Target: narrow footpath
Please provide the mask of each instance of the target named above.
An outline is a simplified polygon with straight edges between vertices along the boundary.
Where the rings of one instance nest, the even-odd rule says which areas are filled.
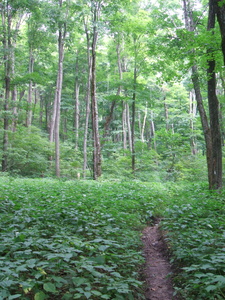
[[[145,292],[146,300],[177,300],[177,298],[173,296],[174,292],[172,280],[170,275],[172,274],[172,268],[169,262],[165,243],[163,239],[157,224],[153,225],[144,229],[142,239],[144,246],[145,265],[144,274],[145,279],[146,283],[146,290]]]

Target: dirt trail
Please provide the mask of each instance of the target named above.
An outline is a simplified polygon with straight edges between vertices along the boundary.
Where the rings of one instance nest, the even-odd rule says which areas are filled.
[[[143,232],[142,240],[144,245],[145,266],[144,273],[146,284],[146,290],[145,292],[146,300],[173,300],[178,299],[173,296],[174,291],[171,277],[169,275],[173,272],[170,264],[168,258],[166,251],[166,246],[159,229],[157,224],[153,225],[155,226],[145,228]]]

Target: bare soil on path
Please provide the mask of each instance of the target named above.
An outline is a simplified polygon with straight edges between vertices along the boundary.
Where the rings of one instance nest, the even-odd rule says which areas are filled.
[[[171,276],[172,272],[172,267],[169,262],[167,247],[157,223],[153,226],[145,228],[143,232],[142,238],[145,261],[144,276],[146,284],[146,288],[145,293],[146,300],[178,300],[178,297],[173,296],[174,292],[173,284]]]

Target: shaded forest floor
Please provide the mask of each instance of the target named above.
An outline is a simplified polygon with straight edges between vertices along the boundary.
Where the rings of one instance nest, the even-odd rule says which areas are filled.
[[[1,177],[0,182],[0,257],[0,299],[36,299],[40,300],[101,299],[142,300],[179,300],[173,296],[174,290],[184,299],[197,300],[225,299],[225,190],[218,194],[208,190],[205,184],[172,183],[110,182],[74,181],[62,181],[50,179],[30,179],[7,177]],[[154,217],[161,218],[160,223],[147,227]],[[169,264],[168,253],[172,253],[173,265]],[[166,232],[166,242],[170,245],[169,252],[166,245],[163,232]],[[145,278],[140,278],[140,268],[142,268]],[[145,295],[143,295],[143,280],[145,284]],[[142,231],[142,241],[139,239]]]

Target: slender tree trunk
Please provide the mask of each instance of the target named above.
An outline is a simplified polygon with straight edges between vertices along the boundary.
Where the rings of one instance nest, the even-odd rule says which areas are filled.
[[[86,176],[86,172],[88,167],[87,160],[87,149],[88,131],[89,127],[90,109],[90,96],[91,86],[92,66],[92,59],[90,51],[91,44],[90,41],[89,31],[87,25],[87,23],[84,18],[84,21],[83,19],[85,30],[87,42],[87,51],[88,71],[87,87],[86,92],[86,111],[85,126],[84,133],[83,152],[83,177],[85,180]]]
[[[79,126],[80,112],[79,97],[80,85],[78,81],[76,79],[75,86],[75,127],[74,125],[75,131],[75,150],[78,150],[79,132]]]
[[[169,130],[169,115],[168,108],[165,97],[164,100],[164,112],[165,114],[166,128],[167,133]]]
[[[13,106],[12,110],[13,116],[12,123],[11,127],[13,132],[17,131],[16,130],[17,123],[18,119],[17,102],[17,88],[18,87],[14,86],[12,92],[12,104]],[[12,76],[16,75],[15,74],[15,54],[13,50],[12,57]],[[14,43],[13,48],[15,48],[15,44]]]
[[[56,90],[56,106],[55,127],[55,164],[56,176],[60,178],[60,134],[59,136],[60,130],[60,117],[61,97],[62,90],[63,74],[63,70],[64,50],[64,42],[66,31],[65,27],[63,33],[61,28],[59,31],[58,49],[59,53],[58,70],[58,78]]]
[[[207,162],[208,176],[209,187],[211,190],[213,181],[212,174],[212,169],[213,171],[212,162],[212,145],[211,130],[209,126],[208,118],[206,112],[204,108],[202,96],[200,88],[200,83],[198,75],[198,70],[196,65],[195,65],[193,66],[192,67],[192,80],[195,92],[198,110],[201,118],[201,122],[203,130],[206,146],[206,158]]]
[[[118,41],[116,49],[117,55],[117,61],[118,69],[120,84],[117,91],[117,95],[120,95],[122,91],[122,87],[121,83],[123,79],[123,72],[121,54],[121,44],[119,40],[119,35],[118,37]],[[122,137],[123,143],[123,149],[126,150],[127,148],[127,116],[126,118],[127,114],[126,104],[123,100],[122,105],[122,125],[123,133]]]
[[[12,65],[12,79],[15,75],[15,62],[16,64],[15,57],[15,51],[17,38],[20,27],[22,23],[22,20],[24,15],[22,13],[19,17],[18,21],[17,21],[13,36],[12,43],[13,48],[11,53]],[[12,92],[12,111],[13,117],[11,127],[13,132],[17,131],[16,130],[17,123],[18,119],[17,94],[18,96],[17,88],[18,87],[14,86]]]
[[[220,128],[219,119],[219,104],[216,92],[216,79],[215,68],[216,62],[214,56],[214,49],[209,48],[207,52],[209,57],[208,62],[208,68],[207,72],[208,78],[208,100],[209,108],[210,122],[212,141],[212,145],[213,156],[212,158],[213,162],[212,179],[213,177],[212,184],[212,189],[220,189],[222,186],[222,144]],[[208,30],[213,30],[215,27],[216,9],[215,4],[215,0],[210,0],[209,3]]]
[[[196,98],[198,110],[200,115],[206,146],[206,154],[208,174],[209,189],[211,189],[215,188],[215,176],[214,171],[213,152],[212,134],[211,129],[213,128],[210,128],[207,116],[203,103],[203,101],[200,88],[200,82],[198,73],[198,69],[196,64],[194,64],[191,69],[192,71],[192,80]],[[189,1],[185,0],[183,0],[183,4],[185,20],[185,26],[188,31],[194,32],[195,28],[193,19],[192,10],[191,12]],[[194,55],[195,51],[193,48],[193,53]]]
[[[31,79],[29,82],[28,94],[27,103],[27,110],[26,125],[27,127],[31,126],[32,122],[32,95],[33,83]],[[30,48],[29,61],[29,74],[33,73],[34,63],[34,58],[32,48]]]
[[[92,118],[92,122],[93,144],[93,179],[96,180],[101,176],[101,149],[99,132],[98,121],[98,105],[96,95],[96,49],[97,45],[98,33],[97,23],[99,19],[100,11],[102,3],[97,1],[94,5],[93,18],[93,27],[92,48],[91,53],[92,59],[92,63],[91,90],[91,98]]]
[[[75,80],[74,91],[75,99],[74,116],[74,122],[75,140],[75,150],[78,150],[79,132],[79,127],[80,113],[80,109],[79,96],[80,90],[79,75],[78,77],[79,71],[79,63],[78,65],[79,59],[79,52],[77,49],[76,56],[75,73]]]
[[[147,102],[146,105],[144,114],[143,125],[142,123],[141,138],[142,142],[144,142],[145,141],[144,136],[146,124],[147,114],[148,113]]]
[[[196,101],[194,93],[191,90],[189,98],[189,108],[190,122],[191,138],[190,136],[191,153],[194,155],[198,154],[197,153],[196,143],[196,139],[194,135],[194,121],[193,121],[196,115],[195,102]]]
[[[43,121],[44,107],[44,102],[43,97],[44,96],[40,95],[40,107],[39,122],[41,128],[43,125]]]
[[[136,57],[135,59],[134,76],[133,89],[132,106],[132,115],[131,132],[131,146],[132,152],[132,171],[134,175],[135,173],[135,121],[136,103],[136,92],[137,78],[137,74]]]
[[[125,106],[126,104],[126,114],[127,126],[128,136],[129,148],[132,153],[132,138],[131,129],[130,116],[130,112],[129,105],[126,101]]]
[[[220,30],[222,41],[221,43],[223,56],[224,60],[224,66],[225,64],[225,4],[220,0],[215,0],[215,11],[217,18],[219,24]]]
[[[1,12],[2,20],[2,25],[3,31],[2,40],[4,52],[4,91],[5,89],[4,98],[4,103],[3,107],[4,111],[3,126],[4,131],[3,132],[3,142],[2,167],[2,171],[4,172],[8,170],[8,145],[9,141],[8,141],[9,119],[9,107],[10,93],[11,71],[11,63],[12,65],[11,56],[12,47],[11,40],[11,22],[12,24],[11,16],[10,7],[8,3],[6,3]]]
[[[127,116],[126,107],[126,102],[125,104],[123,100],[123,105],[122,120],[123,136],[123,149],[126,150],[127,148],[127,121],[126,114]]]
[[[113,115],[116,104],[116,100],[113,100],[111,104],[110,111],[109,115],[106,117],[106,121],[104,126],[104,130],[103,139],[105,139],[109,134],[109,127],[111,122],[113,118]]]
[[[157,151],[157,148],[155,136],[155,131],[154,116],[153,111],[151,111],[151,115],[150,128],[150,138],[151,142],[153,139],[153,142],[154,150]]]
[[[54,142],[53,141],[55,137],[55,173],[58,178],[60,177],[60,119],[61,97],[62,91],[63,75],[63,71],[64,49],[64,43],[66,35],[66,23],[59,23],[58,45],[58,70],[56,87],[55,92],[55,96],[52,117],[51,121],[50,134],[50,142]],[[59,0],[59,6],[61,9],[62,5],[62,0]]]

